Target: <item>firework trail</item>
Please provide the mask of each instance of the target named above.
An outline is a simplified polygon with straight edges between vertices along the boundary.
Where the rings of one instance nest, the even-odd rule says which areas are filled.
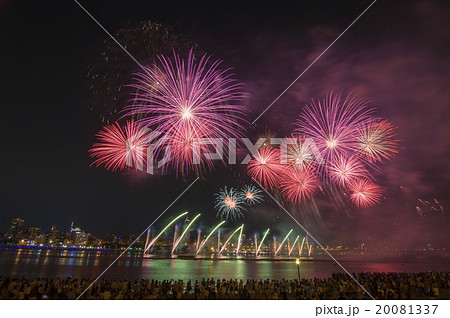
[[[105,126],[103,130],[96,134],[98,142],[93,145],[92,149],[89,150],[90,156],[97,159],[90,165],[104,165],[106,169],[114,171],[119,169],[123,169],[127,166],[134,167],[139,170],[143,170],[143,164],[146,159],[148,141],[147,135],[147,131],[132,120],[126,122],[124,129],[117,122],[114,124]]]
[[[318,186],[318,182],[317,177],[315,172],[309,169],[289,169],[289,171],[286,175],[285,180],[281,182],[281,193],[285,196],[287,200],[297,203],[299,203],[303,200],[310,198],[312,194],[316,192]]]
[[[444,208],[440,202],[435,198],[431,201],[423,200],[419,198],[417,201],[416,210],[422,218],[433,214],[439,213],[445,213],[445,212]]]
[[[224,220],[232,219],[234,220],[238,218],[243,217],[243,213],[245,210],[244,204],[243,197],[237,190],[233,188],[228,189],[225,187],[215,194],[216,198],[216,203],[215,207],[218,211],[217,216]]]
[[[244,224],[242,224],[240,232],[238,239],[238,242],[236,251],[236,255],[238,255],[240,249],[242,244],[242,236],[243,232]]]
[[[218,246],[217,250],[220,250],[220,241],[221,243],[220,234],[220,228],[218,231]]]
[[[281,243],[277,249],[275,253],[276,256],[277,254],[281,249],[284,243],[289,236],[293,230],[294,229],[291,229]]]
[[[188,213],[189,212],[185,212],[179,215],[168,224],[154,239],[150,242],[146,248],[145,247],[144,253],[151,248],[151,247],[162,234],[173,224],[180,218]]]
[[[310,246],[309,241],[307,236],[306,238],[306,242],[305,240],[306,245],[306,249],[309,250],[309,244]]]
[[[145,246],[147,246],[149,242],[150,238],[151,228],[150,226],[147,231]]]
[[[292,245],[292,246],[289,250],[289,256],[290,256],[295,247],[295,245],[298,241],[300,236],[298,235],[295,240],[293,244]]]
[[[245,185],[241,190],[243,197],[243,201],[249,206],[262,202],[263,200],[262,190],[258,188],[253,185]]]
[[[203,55],[197,62],[191,50],[186,61],[174,52],[174,61],[163,56],[159,58],[161,66],[144,67],[147,72],[135,74],[135,82],[132,86],[140,93],[133,98],[133,105],[126,108],[126,115],[139,116],[139,122],[146,127],[157,130],[167,136],[169,141],[165,146],[170,146],[172,151],[171,165],[178,171],[186,173],[199,167],[194,166],[193,159],[203,145],[195,143],[201,138],[211,140],[219,138],[241,137],[243,132],[242,117],[247,113],[247,108],[241,105],[241,101],[244,96],[240,84],[231,77],[227,70],[223,71],[218,68],[220,61],[209,63],[209,57]],[[199,158],[202,169],[206,167],[205,157]]]
[[[179,240],[174,241],[174,245],[172,250],[172,254],[173,254],[175,250],[189,229],[193,224],[195,221],[201,214],[198,214],[198,215],[193,218],[195,219],[192,219],[186,228],[178,239]]]
[[[201,242],[198,249],[197,248],[196,255],[200,252],[200,251],[202,248],[206,243],[211,236],[219,227],[225,223],[225,221],[223,221],[219,223],[211,232],[206,238],[206,239]]]
[[[257,256],[260,249],[264,241],[264,240],[268,233],[270,229],[267,229],[263,235],[263,237],[257,249],[255,257],[256,256]]]
[[[300,244],[298,241],[299,246],[298,244],[299,248],[299,256],[301,256],[303,248],[305,242],[305,238],[307,237],[303,237],[301,245]]]
[[[172,242],[173,247],[172,252],[173,255],[173,251],[177,242],[177,236],[179,228],[178,223],[176,223],[174,227],[174,234]]]
[[[223,245],[218,254],[219,256],[222,253],[228,243],[234,235],[236,233],[243,228],[243,225],[242,225],[238,227],[228,238]]]
[[[197,252],[200,243],[201,233],[201,229],[200,226],[197,230],[197,236],[196,249],[195,249]]]
[[[358,179],[349,186],[350,192],[351,190],[350,199],[356,206],[361,207],[366,207],[371,206],[375,204],[380,200],[382,195],[382,191],[381,187],[375,184],[371,181],[367,179]]]
[[[249,163],[247,167],[249,175],[261,184],[267,189],[279,186],[281,180],[284,173],[285,167],[280,161],[280,150],[276,148],[264,147],[265,148],[260,148],[253,158]]]

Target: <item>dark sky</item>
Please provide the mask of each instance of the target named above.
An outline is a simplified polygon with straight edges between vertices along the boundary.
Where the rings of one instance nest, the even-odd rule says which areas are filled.
[[[171,177],[136,177],[92,167],[88,152],[102,124],[95,113],[88,111],[89,99],[87,69],[101,54],[107,36],[73,1],[3,1],[0,5],[1,72],[0,93],[3,115],[0,231],[6,230],[13,217],[25,218],[25,225],[39,225],[46,231],[53,223],[64,230],[73,221],[87,231],[96,234],[115,232],[124,234],[141,232],[194,178],[178,179]],[[450,147],[449,108],[450,29],[448,24],[450,8],[444,1],[378,1],[264,116],[255,128],[257,133],[268,127],[278,135],[289,132],[302,107],[313,98],[322,98],[330,91],[352,91],[370,99],[380,114],[399,127],[402,149],[396,158],[384,164],[377,180],[384,188],[385,197],[381,205],[365,210],[332,207],[325,199],[317,199],[319,218],[293,210],[317,238],[325,244],[370,241],[383,245],[416,246],[427,244],[448,246],[450,173],[449,167]],[[112,34],[132,23],[149,20],[161,23],[196,43],[201,49],[231,67],[249,94],[250,122],[338,36],[372,1],[310,1],[294,6],[277,2],[213,1],[209,2],[179,1],[80,1]],[[216,221],[213,209],[213,192],[223,185],[240,185],[249,180],[241,174],[220,169],[204,177],[167,213],[167,217],[186,210],[201,213],[204,225],[213,225]],[[266,203],[248,211],[245,222],[251,231],[274,227],[281,231],[294,226],[287,216],[266,198]],[[418,198],[430,201],[437,197],[446,213],[431,212],[422,218],[415,210]]]

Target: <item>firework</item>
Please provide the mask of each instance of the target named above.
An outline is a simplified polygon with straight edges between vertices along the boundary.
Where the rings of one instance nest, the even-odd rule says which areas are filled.
[[[368,173],[363,164],[357,157],[353,156],[345,157],[339,156],[332,162],[331,162],[328,168],[329,174],[332,180],[342,187],[348,186],[351,182],[358,178],[367,177]]]
[[[131,85],[139,92],[133,99],[133,105],[126,108],[126,115],[139,116],[139,122],[146,127],[151,128],[163,133],[169,140],[165,147],[170,146],[172,151],[171,165],[178,171],[185,172],[195,169],[192,159],[197,146],[195,142],[199,139],[212,140],[216,138],[221,138],[225,139],[242,136],[243,127],[241,123],[243,115],[247,112],[246,107],[242,106],[241,101],[244,95],[240,84],[231,77],[227,70],[223,71],[218,68],[220,61],[210,63],[209,58],[204,54],[197,63],[192,50],[188,56],[187,60],[181,58],[178,54],[174,53],[174,61],[163,56],[159,58],[161,66],[144,67],[147,72],[135,73],[135,84]],[[205,163],[204,157],[201,163]]]
[[[226,220],[231,219],[235,219],[243,217],[243,212],[245,211],[243,197],[240,193],[233,188],[228,189],[225,187],[219,191],[216,195],[216,203],[215,207],[218,211],[217,216],[221,218]]]
[[[238,245],[240,241],[240,239],[244,225],[243,224],[235,230],[228,238],[223,245],[218,254],[219,255],[221,254],[227,245],[228,243],[234,235],[236,233],[239,231],[241,231],[238,240]]]
[[[225,221],[223,221],[219,223],[211,232],[206,238],[205,240],[204,240],[200,243],[198,248],[196,252],[196,256],[199,253],[202,248],[206,243],[208,240],[212,235],[219,227],[225,223]]]
[[[270,229],[267,229],[263,235],[263,237],[256,251],[255,257],[256,256],[257,256],[260,249]]]
[[[244,202],[248,205],[250,206],[260,202],[264,200],[263,199],[262,190],[252,185],[246,185],[241,190]]]
[[[195,249],[197,252],[200,245],[201,232],[201,228],[199,227],[197,230],[197,234],[196,249]]]
[[[294,229],[291,229],[281,243],[277,249],[275,253],[276,256],[277,254],[281,249],[284,243],[289,236],[293,230]]]
[[[318,185],[318,182],[316,174],[313,170],[307,169],[296,170],[294,169],[290,169],[285,178],[281,183],[281,193],[290,201],[297,203],[299,203],[303,200],[311,197],[311,195],[315,193]]]
[[[185,212],[179,215],[174,219],[158,234],[148,245],[145,249],[144,252],[151,248],[151,247],[162,234],[174,223],[180,218],[185,215],[189,213],[187,212]]]
[[[355,135],[356,143],[355,151],[363,158],[371,162],[381,161],[384,159],[388,159],[394,156],[398,151],[398,141],[394,139],[397,133],[394,126],[385,120],[373,120],[360,126],[357,130]]]
[[[242,244],[242,237],[244,225],[243,223],[240,230],[239,238],[238,236],[238,242],[236,250],[236,255],[238,255],[240,248]]]
[[[127,122],[123,129],[117,122],[114,124],[105,126],[103,130],[96,135],[98,140],[89,151],[90,151],[90,156],[97,159],[91,165],[104,165],[106,169],[114,171],[118,169],[123,169],[127,166],[132,166],[138,169],[142,170],[144,160],[146,159],[148,141],[147,138],[147,130],[143,128],[132,120]]]
[[[417,202],[416,209],[416,211],[421,215],[419,216],[423,217],[438,213],[445,213],[444,207],[442,205],[435,197],[432,201],[424,200],[423,200],[419,198]]]
[[[304,246],[305,240],[306,237],[303,237],[301,245],[300,246],[300,242],[298,240],[299,255],[300,256],[302,255],[302,251]]]
[[[101,54],[90,67],[88,72],[89,88],[91,95],[89,108],[101,116],[102,121],[108,123],[112,120],[117,119],[122,108],[127,105],[130,96],[138,93],[137,90],[129,85],[132,81],[133,73],[140,70],[140,66],[111,38],[107,38]],[[158,55],[168,55],[173,53],[174,51],[180,54],[187,55],[195,44],[180,35],[174,33],[172,29],[158,23],[147,21],[143,21],[119,30],[114,34],[114,38],[142,65],[152,65],[158,63]]]
[[[352,152],[355,146],[354,132],[362,125],[368,123],[371,118],[372,109],[367,108],[367,101],[348,94],[344,99],[341,93],[335,94],[330,93],[325,100],[316,102],[312,100],[312,104],[305,108],[296,124],[296,133],[313,139],[319,150],[326,162],[331,161],[340,155],[342,156]]]
[[[291,248],[289,250],[289,256],[290,256],[295,247],[295,245],[298,241],[300,236],[298,235],[294,241]]]
[[[144,246],[146,247],[146,245],[147,247],[150,240],[151,228],[150,226],[147,230],[146,241]]]
[[[280,153],[279,149],[269,147],[265,147],[258,150],[253,159],[249,162],[248,167],[248,174],[267,189],[270,189],[279,185],[282,177],[284,173],[286,166],[280,163]]]
[[[281,151],[280,155],[282,164],[286,164],[296,169],[311,168],[316,164],[316,160],[321,161],[321,157],[320,153],[318,149],[313,142],[312,138],[308,138],[297,136],[292,136],[286,139],[280,146]]]
[[[178,239],[179,240],[174,240],[173,248],[172,250],[172,254],[173,254],[175,250],[189,229],[193,224],[195,221],[201,214],[197,214],[199,215],[195,216],[193,220],[191,221],[190,222],[186,228]]]
[[[351,190],[350,199],[356,206],[361,207],[368,207],[378,203],[381,198],[381,194],[382,192],[381,187],[375,184],[371,181],[367,179],[362,178],[352,182],[349,188],[350,192]]]
[[[172,248],[173,246],[172,253],[173,253],[174,248],[178,239],[177,237],[179,229],[179,226],[177,222],[174,227],[174,234],[172,242]]]

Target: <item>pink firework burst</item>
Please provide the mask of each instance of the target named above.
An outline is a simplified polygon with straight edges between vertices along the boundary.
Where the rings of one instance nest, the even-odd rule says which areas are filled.
[[[299,119],[296,123],[295,133],[304,136],[312,138],[326,162],[332,161],[338,156],[344,156],[352,152],[355,146],[355,142],[354,133],[358,127],[366,123],[371,119],[372,109],[367,108],[367,100],[358,98],[350,94],[344,97],[341,93],[335,94],[331,93],[322,101],[312,101],[311,105],[305,107]]]
[[[351,192],[350,199],[356,206],[361,207],[368,207],[374,205],[379,202],[382,196],[382,188],[378,185],[375,184],[371,181],[367,179],[362,178],[355,181],[348,187]]]
[[[138,116],[140,124],[163,133],[167,138],[168,142],[175,150],[173,154],[171,163],[178,171],[187,172],[193,168],[192,155],[187,155],[186,151],[193,153],[195,140],[201,138],[208,139],[238,137],[242,136],[243,127],[241,123],[247,110],[241,103],[244,96],[240,84],[229,76],[228,70],[223,71],[218,68],[220,61],[209,63],[209,58],[205,55],[197,61],[191,51],[186,61],[174,53],[174,61],[160,56],[160,66],[145,67],[147,72],[136,74],[136,82],[133,86],[139,92],[133,100],[133,105],[126,108],[126,115]]]
[[[339,156],[333,161],[328,165],[328,172],[331,179],[338,184],[343,187],[350,185],[352,181],[361,178],[367,178],[369,175],[369,173],[362,162],[358,158],[354,156],[345,157],[343,156]]]
[[[248,174],[252,177],[267,189],[271,189],[273,187],[277,187],[280,183],[280,181],[284,173],[286,166],[280,163],[280,154],[279,149],[275,148],[267,147],[263,147],[265,148],[260,148],[248,165]]]
[[[312,170],[308,169],[289,169],[288,173],[285,175],[285,179],[281,183],[281,193],[290,201],[297,203],[299,203],[303,200],[310,198],[315,192],[318,186],[318,182],[316,173]]]
[[[123,169],[127,166],[143,169],[142,168],[146,158],[148,141],[147,138],[147,130],[143,128],[132,120],[126,122],[124,129],[117,123],[106,126],[96,135],[98,140],[89,151],[91,157],[96,158],[92,165],[103,165],[107,168],[105,169],[114,171],[118,169]]]
[[[398,142],[395,138],[397,134],[395,127],[386,120],[373,120],[360,126],[356,131],[355,137],[356,141],[355,150],[361,157],[370,162],[382,161],[384,159],[389,159],[398,153]]]

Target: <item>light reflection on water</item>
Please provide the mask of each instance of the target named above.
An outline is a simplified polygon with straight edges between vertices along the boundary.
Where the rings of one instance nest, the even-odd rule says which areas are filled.
[[[184,279],[182,280],[207,278],[260,279],[292,279],[297,278],[297,270],[294,258],[289,260],[278,257],[277,261],[269,260],[242,259],[213,259],[209,258],[197,259],[172,258],[158,259],[147,257],[143,258],[133,252],[129,252],[122,258],[104,275],[108,278],[125,279],[147,278],[160,280],[167,279]],[[118,256],[120,252],[83,251],[27,250],[0,249],[0,275],[8,276],[12,275],[33,277],[95,277],[99,274]],[[421,262],[401,260],[380,262],[368,261],[342,261],[342,265],[350,272],[360,272],[364,271],[377,272],[414,272],[434,270],[441,271],[450,271],[449,259],[436,259],[434,260],[425,260]],[[300,265],[301,277],[310,278],[316,277],[323,278],[329,277],[332,272],[342,272],[341,268],[328,259],[310,261],[303,260]]]

